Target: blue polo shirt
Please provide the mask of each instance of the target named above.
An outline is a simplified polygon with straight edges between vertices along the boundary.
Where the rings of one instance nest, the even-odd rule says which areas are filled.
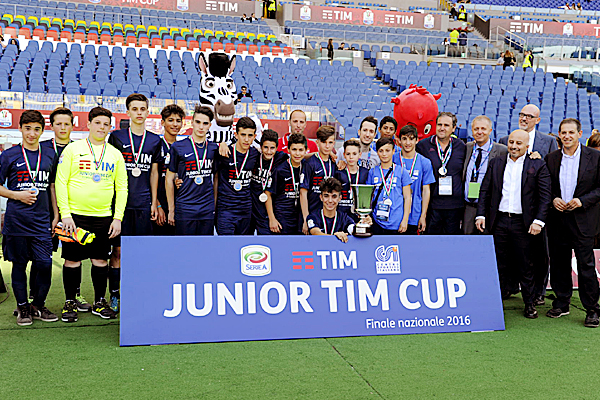
[[[422,210],[422,189],[424,185],[429,185],[436,182],[433,173],[433,169],[430,160],[415,152],[415,158],[411,159],[402,158],[402,161],[411,178],[412,202],[411,212],[408,223],[410,225],[418,225]],[[411,176],[410,174],[410,170],[413,164],[413,160],[415,164]]]
[[[456,209],[464,207],[464,199],[462,175],[466,153],[466,146],[462,140],[454,137],[451,138],[452,148],[452,153],[446,167],[448,171],[446,175],[452,177],[452,195],[439,195],[439,168],[443,165],[437,152],[436,139],[436,135],[423,139],[416,145],[416,151],[430,160],[433,168],[433,171],[436,182],[431,184],[431,209]],[[450,145],[446,149],[447,152]]]
[[[381,192],[376,203],[373,207],[373,220],[384,229],[393,230],[398,230],[402,221],[404,209],[403,187],[411,184],[411,179],[407,171],[400,165],[392,164],[393,171],[388,178],[388,185],[391,179],[392,181],[391,189],[388,197],[385,187],[381,187]],[[376,185],[374,193],[374,197],[376,196],[380,186],[383,185],[383,178],[388,174],[388,169],[383,169],[377,167],[369,170],[369,175],[367,180],[367,184]],[[389,217],[387,221],[378,220],[376,216],[378,207],[388,198],[392,201]],[[381,173],[383,170],[383,177]]]

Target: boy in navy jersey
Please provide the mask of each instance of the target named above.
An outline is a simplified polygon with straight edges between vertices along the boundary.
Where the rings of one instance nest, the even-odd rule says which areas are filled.
[[[261,143],[261,157],[253,169],[250,187],[252,195],[252,225],[251,232],[256,228],[257,235],[267,235],[271,234],[268,213],[266,207],[266,203],[268,199],[266,192],[272,181],[273,171],[277,166],[288,159],[288,155],[277,150],[279,134],[270,128],[262,132]]]
[[[49,322],[57,321],[58,317],[44,306],[51,282],[52,252],[52,231],[58,221],[58,211],[54,189],[56,153],[51,148],[39,145],[39,139],[43,131],[45,123],[44,118],[39,111],[24,111],[20,118],[19,128],[23,138],[22,145],[12,147],[0,154],[0,196],[8,199],[7,206],[2,233],[3,237],[2,244],[4,258],[12,263],[12,287],[17,303],[17,325],[31,325],[33,318]],[[27,297],[27,283],[26,268],[30,260],[37,270],[33,302],[29,303]],[[54,219],[51,220],[51,208],[54,212]]]
[[[130,94],[126,100],[127,113],[130,118],[130,128],[112,131],[107,142],[121,152],[125,160],[128,178],[128,199],[122,223],[121,235],[126,236],[139,236],[150,235],[152,231],[152,221],[157,220],[158,210],[157,192],[160,172],[159,165],[162,161],[161,157],[162,141],[159,136],[146,130],[145,122],[149,113],[148,100],[143,94]],[[109,273],[109,290],[111,294],[110,304],[113,311],[118,312],[120,277],[120,238],[116,241],[118,245],[112,250]]]
[[[307,218],[307,224],[311,235],[334,235],[345,244],[348,240],[348,235],[353,233],[354,227],[354,222],[350,216],[344,212],[336,210],[341,198],[342,185],[336,178],[325,178],[320,185],[320,195],[322,203],[322,209],[312,212]]]
[[[250,185],[252,171],[259,161],[260,153],[252,146],[256,133],[256,124],[250,117],[243,117],[237,122],[235,135],[236,141],[235,145],[229,145],[230,156],[226,157],[219,155],[217,158],[218,182],[216,230],[219,235],[247,235],[251,234],[252,203]]]
[[[299,205],[299,185],[301,169],[301,164],[306,154],[308,146],[307,139],[302,133],[293,133],[288,137],[287,148],[290,158],[276,167],[273,173],[272,180],[265,192],[267,196],[266,208],[269,220],[269,225],[271,232],[287,235],[291,235],[300,234],[299,224],[301,212]]]
[[[393,139],[387,138],[382,138],[377,141],[377,149],[381,164],[377,167],[370,170],[367,184],[373,185],[377,185],[374,192],[373,205],[373,218],[375,223],[372,225],[374,234],[387,235],[394,235],[406,232],[411,208],[411,203],[412,199],[410,186],[411,182],[410,176],[404,167],[393,163],[394,145]]]
[[[306,219],[310,213],[321,209],[322,205],[320,197],[320,185],[323,179],[333,177],[337,168],[335,162],[330,158],[335,142],[335,131],[333,126],[325,125],[318,128],[316,133],[317,139],[318,153],[306,159],[303,163],[302,172],[300,178],[300,202],[302,213],[302,232],[309,235],[309,230],[307,224]]]
[[[170,148],[177,140],[177,136],[182,128],[185,117],[185,113],[183,109],[176,104],[171,104],[164,107],[161,113],[161,124],[164,129],[164,134],[161,145],[161,155],[162,161],[159,165],[160,174],[158,182],[157,197],[158,202],[157,211],[157,217],[153,224],[153,234],[159,236],[171,236],[175,234],[175,227],[167,222],[167,218],[169,214],[169,209],[165,186],[165,180],[168,168],[170,155],[169,156]]]
[[[341,198],[338,206],[338,210],[345,212],[355,221],[358,221],[358,216],[353,213],[353,193],[351,185],[358,184],[365,184],[367,180],[369,172],[367,168],[358,165],[361,154],[360,150],[361,148],[360,142],[356,139],[350,139],[344,142],[343,149],[343,154],[346,161],[344,169],[336,170],[335,177],[342,185]]]
[[[174,143],[170,148],[168,168],[166,179],[166,194],[168,201],[168,223],[175,228],[176,235],[213,235],[214,229],[215,194],[216,187],[215,166],[215,160],[218,150],[218,145],[205,139],[215,115],[209,108],[202,106],[196,106],[192,120],[193,133],[189,137]],[[178,176],[182,181],[175,194],[175,180]]]
[[[430,184],[435,182],[431,161],[416,152],[416,145],[418,142],[418,136],[417,129],[411,125],[407,125],[399,130],[399,141],[402,145],[399,153],[398,162],[394,161],[397,164],[401,165],[408,171],[411,178],[412,203],[412,207],[408,223],[407,234],[415,234],[424,232],[426,228],[426,219],[430,198]],[[396,152],[393,159],[396,160]]]

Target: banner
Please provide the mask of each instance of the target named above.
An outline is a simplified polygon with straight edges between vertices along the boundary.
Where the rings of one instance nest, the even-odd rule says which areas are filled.
[[[94,4],[106,6],[133,7],[140,8],[144,8],[166,10],[174,10],[175,6],[176,0],[72,0],[72,2],[79,3]]]
[[[333,23],[342,23],[355,25],[396,27],[439,30],[441,29],[441,24],[442,16],[438,14],[427,14],[378,10],[358,9],[338,7],[311,6],[305,5],[303,6],[294,4],[292,11],[292,20],[303,21]]]
[[[500,27],[517,34],[521,33],[545,35],[550,34],[561,35],[565,38],[584,39],[576,36],[587,36],[600,37],[600,25],[584,23],[558,22],[530,21],[517,20],[497,19],[490,19],[489,22],[490,35],[496,34],[496,28]]]
[[[383,236],[366,239],[350,238],[346,245],[333,236],[180,237],[122,237],[122,278],[120,326],[120,342],[121,346],[179,343],[212,342],[427,333],[504,330],[504,320],[492,236]]]
[[[94,4],[106,6],[114,6],[143,8],[172,11],[177,11],[212,14],[229,15],[239,17],[245,12],[248,16],[255,11],[255,5],[253,1],[248,1],[244,0],[240,1],[202,0],[73,0],[73,2],[79,3]]]

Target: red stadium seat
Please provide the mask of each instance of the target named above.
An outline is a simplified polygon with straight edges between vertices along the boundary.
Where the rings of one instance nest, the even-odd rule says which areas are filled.
[[[10,35],[12,39],[17,37],[17,29],[13,27],[6,27],[4,30],[4,35]]]
[[[225,46],[225,52],[227,53],[236,51],[235,50],[235,45],[232,43],[226,43]]]
[[[46,35],[45,31],[42,29],[35,29],[32,36],[43,40],[44,38],[45,40]]]
[[[103,44],[111,44],[112,40],[111,35],[109,34],[101,34],[100,37],[100,42]]]
[[[237,47],[237,51],[236,49],[237,53],[239,53],[246,52],[247,50],[247,46],[244,44],[238,44]]]
[[[269,46],[263,45],[260,49],[260,53],[261,55],[265,55],[268,54],[270,49]]]
[[[88,44],[89,42],[98,43],[98,34],[95,32],[89,32],[87,36],[87,40]]]
[[[149,46],[149,44],[150,42],[148,37],[140,37],[139,40],[139,45],[142,46]]]
[[[72,36],[71,32],[67,31],[63,31],[60,33],[60,37],[61,41],[64,39],[69,40],[67,41],[72,41]]]
[[[153,38],[151,42],[152,42],[152,47],[162,47],[162,39],[157,37]]]
[[[258,46],[253,44],[248,46],[248,54],[256,54],[254,53],[258,52]]]
[[[19,31],[19,35],[21,35],[25,36],[26,39],[31,39],[31,33],[30,29],[26,28],[20,28]]]
[[[136,46],[137,44],[137,38],[134,36],[127,36],[126,40],[126,44],[127,46],[131,45]]]
[[[174,48],[175,46],[175,41],[172,39],[164,39],[164,43],[163,47],[167,48],[172,47]]]
[[[211,45],[210,42],[206,41],[205,41],[201,43],[201,51],[205,51],[211,49]]]
[[[46,38],[49,39],[51,38],[52,39],[56,41],[58,41],[58,32],[55,30],[49,30],[46,35]]]
[[[86,36],[85,38],[85,33],[81,32],[75,32],[74,35],[74,40],[77,41],[85,42]]]
[[[272,55],[275,56],[281,55],[281,48],[277,46],[271,48]]]
[[[200,46],[198,41],[196,40],[190,40],[187,45],[189,50],[195,50],[199,49]]]
[[[175,46],[177,50],[186,49],[187,47],[187,42],[185,40],[181,39],[180,39],[176,41],[176,46]]]
[[[213,42],[213,48],[212,46],[213,51],[216,51],[223,50],[223,43],[219,42],[215,42],[214,44]]]
[[[124,44],[124,40],[123,36],[119,35],[115,36],[114,36],[113,40],[113,44],[116,45],[122,45]]]
[[[283,51],[284,56],[290,56],[292,53],[292,48],[290,47],[285,47],[284,46]]]

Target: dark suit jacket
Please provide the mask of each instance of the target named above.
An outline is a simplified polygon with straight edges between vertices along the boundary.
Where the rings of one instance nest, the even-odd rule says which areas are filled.
[[[571,214],[573,217],[581,234],[588,237],[596,235],[599,231],[600,209],[600,152],[580,144],[581,148],[580,162],[579,166],[577,183],[574,194],[574,198],[578,198],[583,206],[567,213],[560,212],[553,208],[551,214],[551,219],[557,218]],[[551,153],[546,156],[546,162],[550,173],[552,184],[552,199],[561,197],[561,192],[559,176],[562,157],[562,151],[558,150]]]
[[[521,178],[521,203],[524,223],[528,228],[534,220],[546,221],[551,202],[551,182],[550,175],[544,161],[540,159],[534,160],[527,156],[524,161],[523,170]],[[493,234],[496,226],[498,210],[502,196],[502,191],[504,174],[507,163],[507,157],[499,157],[490,161],[486,175],[482,183],[479,197],[477,215],[486,217],[486,226]]]
[[[488,161],[488,167],[489,165],[489,161],[497,157],[506,157],[508,153],[507,146],[493,142],[492,147]],[[466,178],[467,170],[475,145],[474,141],[466,143],[466,155],[464,164],[463,169],[463,183]]]
[[[532,152],[536,151],[540,154],[542,158],[546,157],[550,152],[558,150],[558,144],[556,138],[546,134],[540,132],[536,130]],[[508,140],[508,136],[503,136],[498,142],[507,146]]]

